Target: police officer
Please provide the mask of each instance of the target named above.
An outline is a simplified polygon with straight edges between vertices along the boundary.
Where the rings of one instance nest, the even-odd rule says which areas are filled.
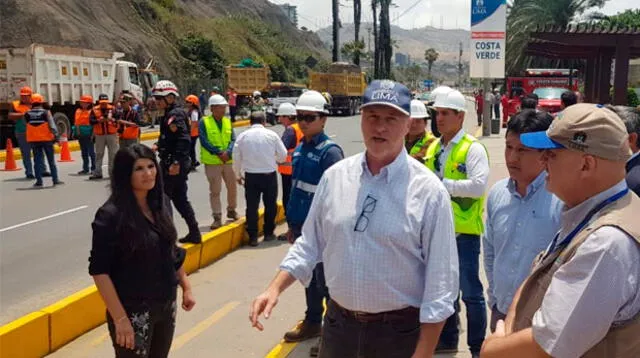
[[[324,133],[328,112],[326,99],[319,92],[313,91],[307,91],[301,95],[297,102],[296,107],[299,128],[304,136],[301,142],[293,154],[292,187],[287,208],[287,222],[289,226],[288,239],[292,242],[301,235],[302,227],[310,208],[318,184],[324,172],[334,164],[344,158],[343,150]],[[324,298],[329,298],[324,278],[323,264],[319,263],[316,267],[309,287],[305,289],[307,305],[307,309],[304,320],[297,325],[293,330],[285,334],[284,339],[289,342],[297,342],[312,338],[320,335],[323,309],[322,303]]]
[[[153,146],[159,153],[163,174],[164,190],[188,225],[189,231],[187,236],[179,240],[182,243],[201,243],[201,236],[195,214],[187,196],[188,187],[187,182],[190,165],[190,148],[191,144],[190,131],[187,121],[187,115],[183,108],[177,105],[176,100],[179,95],[177,87],[172,82],[164,80],[158,82],[154,88],[152,94],[157,104],[158,108],[164,110],[164,116],[160,118],[160,137],[158,143]]]

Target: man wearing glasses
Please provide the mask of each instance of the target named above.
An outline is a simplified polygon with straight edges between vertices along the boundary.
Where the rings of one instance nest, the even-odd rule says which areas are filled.
[[[425,165],[441,179],[450,196],[454,214],[456,238],[460,267],[460,285],[463,300],[467,309],[467,342],[473,357],[478,357],[485,335],[487,321],[483,287],[479,277],[480,236],[483,232],[483,216],[484,198],[488,183],[489,171],[488,155],[485,149],[478,141],[463,130],[466,107],[466,98],[458,91],[453,90],[439,94],[433,106],[437,112],[437,126],[442,136],[431,144],[427,150]],[[456,299],[456,314],[450,317],[445,325],[436,352],[441,353],[450,353],[457,352],[458,342],[458,317],[459,305]]]
[[[324,133],[328,113],[326,98],[317,91],[308,91],[301,95],[296,104],[297,123],[303,135],[301,142],[293,153],[292,162],[291,191],[286,212],[289,229],[287,237],[291,243],[301,235],[303,224],[309,211],[318,184],[324,172],[333,165],[344,158],[343,150]],[[323,298],[329,300],[329,295],[324,278],[323,264],[319,262],[313,272],[310,284],[305,290],[307,309],[304,320],[299,323],[293,330],[285,334],[284,339],[288,342],[298,342],[321,335],[323,308]],[[316,356],[318,347],[313,347],[311,354]]]
[[[298,238],[281,264],[278,274],[267,290],[255,299],[250,311],[251,324],[261,331],[263,327],[258,318],[263,313],[268,318],[281,293],[297,280],[308,286],[317,262],[324,262],[326,281],[331,296],[324,319],[320,357],[390,357],[431,356],[444,322],[454,311],[453,304],[458,293],[458,263],[454,237],[452,210],[448,193],[438,178],[420,163],[409,156],[404,146],[404,139],[409,130],[411,94],[405,86],[388,80],[376,80],[368,87],[363,98],[361,125],[366,151],[338,162],[325,172],[315,190],[315,196],[302,229],[302,236]]]

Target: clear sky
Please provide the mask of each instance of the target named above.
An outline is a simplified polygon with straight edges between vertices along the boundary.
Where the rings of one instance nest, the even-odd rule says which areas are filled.
[[[408,29],[419,27],[430,26],[446,28],[457,28],[470,29],[470,0],[394,0],[398,7],[391,9],[392,24]],[[298,6],[299,26],[305,26],[312,30],[316,30],[331,25],[331,0],[269,0],[274,3],[281,4],[287,3]],[[639,0],[609,0],[601,12],[611,15],[627,9],[640,8]],[[341,18],[344,23],[351,23],[353,17],[352,0],[341,0]],[[363,12],[363,22],[371,22],[370,0],[362,0]]]

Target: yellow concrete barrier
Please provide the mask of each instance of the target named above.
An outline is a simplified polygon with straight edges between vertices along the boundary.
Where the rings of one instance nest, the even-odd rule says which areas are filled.
[[[228,226],[232,232],[232,238],[230,246],[230,251],[233,251],[240,247],[245,241],[245,237],[246,233],[245,228],[246,218],[242,218],[234,223],[228,225]],[[248,243],[248,238],[247,241]]]
[[[184,244],[182,247],[186,249],[186,257],[183,266],[187,274],[190,274],[196,271],[200,268],[200,260],[201,254],[202,244]]]
[[[39,311],[31,313],[5,325],[0,328],[0,357],[22,357],[20,358],[42,357],[50,352],[49,347],[49,314]]]
[[[202,239],[203,240],[202,245],[200,261],[200,268],[205,267],[211,264],[230,252],[233,234],[233,229],[228,226],[225,226],[203,236]]]
[[[49,315],[50,327],[50,351],[54,351],[86,332],[104,323],[105,319],[106,307],[95,285],[93,285],[41,310]]]
[[[250,124],[250,120],[240,120],[242,121],[237,121],[233,123],[233,127],[242,127],[249,126]]]

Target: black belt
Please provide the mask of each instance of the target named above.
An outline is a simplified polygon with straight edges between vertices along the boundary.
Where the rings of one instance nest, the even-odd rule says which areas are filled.
[[[246,172],[245,175],[260,176],[268,176],[275,175],[276,173],[276,171],[272,171],[274,172],[264,173],[254,173]]]
[[[382,322],[403,319],[419,320],[419,309],[411,306],[398,310],[381,312],[379,313],[372,313],[349,310],[341,306],[333,300],[330,300],[330,304],[338,310],[342,314],[359,322],[365,323],[374,322]]]

